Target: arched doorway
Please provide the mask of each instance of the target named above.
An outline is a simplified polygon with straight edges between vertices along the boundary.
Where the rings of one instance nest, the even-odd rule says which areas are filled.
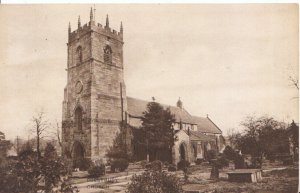
[[[85,150],[83,146],[80,142],[76,141],[77,142],[74,142],[72,154],[73,160],[73,167],[76,168],[82,169],[84,166],[84,158]]]
[[[183,143],[182,143],[179,148],[180,158],[180,160],[188,160],[186,159],[187,157],[186,152],[187,154],[186,149],[186,145]]]

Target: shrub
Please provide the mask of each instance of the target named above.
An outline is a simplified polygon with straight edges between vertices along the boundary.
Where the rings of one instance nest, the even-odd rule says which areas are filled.
[[[145,168],[146,164],[148,163],[147,160],[144,160],[140,161],[140,164],[142,168]]]
[[[217,158],[216,163],[215,161],[216,167],[221,168],[230,166],[229,165],[229,160],[224,157],[225,156],[219,156],[221,157]]]
[[[79,159],[75,159],[73,162],[73,168],[78,168],[82,171],[85,171],[89,169],[92,165],[92,161],[90,159],[86,158],[77,158]]]
[[[234,162],[235,166],[235,169],[244,169],[245,167],[245,162],[243,156],[238,154],[235,158]]]
[[[100,164],[102,165],[94,166],[90,167],[88,170],[89,175],[92,177],[97,177],[101,176],[105,174],[105,166],[104,164]]]
[[[167,161],[165,161],[164,164],[165,167],[168,167],[170,163]]]
[[[151,169],[151,163],[147,163],[145,166],[145,169]]]
[[[168,167],[168,171],[171,171],[172,172],[177,170],[176,165],[170,164]]]
[[[126,159],[116,159],[112,161],[111,166],[111,171],[115,172],[116,168],[117,169],[121,172],[125,171],[128,167],[129,163]]]
[[[177,167],[178,170],[184,170],[191,165],[190,164],[189,162],[185,160],[180,160],[182,161],[178,162]]]
[[[223,156],[224,155],[226,159],[230,160],[234,160],[237,155],[237,154],[232,147],[228,146],[226,146],[223,152]]]
[[[163,164],[162,163],[160,160],[156,160],[151,163],[151,168],[149,169],[156,171],[162,171]]]
[[[198,159],[200,158],[196,159],[195,163],[196,165],[200,165],[203,161],[203,159]]]
[[[126,193],[156,193],[183,193],[183,191],[180,183],[178,178],[174,175],[168,174],[164,172],[151,171],[147,171],[140,175],[135,175],[131,178],[131,182],[128,187],[126,191]]]
[[[215,150],[208,150],[207,153],[207,160],[209,161],[213,159],[216,159],[217,157],[217,151]]]

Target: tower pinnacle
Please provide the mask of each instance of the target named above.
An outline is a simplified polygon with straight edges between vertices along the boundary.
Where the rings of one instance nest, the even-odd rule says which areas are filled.
[[[109,18],[107,13],[106,20],[106,26],[105,27],[109,28]]]
[[[69,35],[71,32],[71,25],[69,21],[68,30]]]
[[[78,28],[82,27],[81,26],[80,15],[78,18]]]
[[[90,21],[93,21],[93,8],[91,6],[90,15]]]
[[[120,33],[123,34],[123,26],[121,21],[120,28]]]

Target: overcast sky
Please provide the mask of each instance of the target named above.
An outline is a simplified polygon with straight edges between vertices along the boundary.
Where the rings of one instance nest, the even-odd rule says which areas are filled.
[[[154,96],[158,102],[174,105],[180,96],[185,109],[193,115],[204,116],[208,115],[223,131],[225,135],[230,128],[240,128],[240,122],[248,115],[270,115],[281,121],[290,123],[293,119],[298,122],[298,97],[298,92],[289,80],[289,75],[298,78],[298,8],[297,4],[257,5],[106,5],[96,4],[96,21],[105,25],[105,15],[109,14],[110,26],[119,31],[120,22],[123,21],[124,31],[124,52],[125,80],[128,96],[149,100]],[[0,5],[0,126],[0,130],[6,133],[7,138],[11,139],[18,135],[24,137],[28,135],[27,129],[33,114],[43,108],[51,122],[60,121],[62,116],[63,89],[66,84],[67,48],[67,34],[68,22],[71,22],[72,30],[76,30],[78,14],[81,16],[81,24],[89,22],[89,13],[91,5],[38,5],[32,6]]]

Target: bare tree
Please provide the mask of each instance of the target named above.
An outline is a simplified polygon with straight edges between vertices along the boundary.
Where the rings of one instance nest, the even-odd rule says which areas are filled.
[[[294,87],[298,90],[299,90],[299,82],[298,78],[292,77],[294,76],[289,76],[289,79]]]
[[[32,120],[33,126],[32,124],[31,132],[35,134],[36,136],[36,140],[37,144],[36,144],[38,159],[38,161],[41,155],[40,146],[40,140],[46,135],[44,135],[46,131],[49,127],[49,123],[45,118],[45,114],[42,110],[35,115],[33,116]]]
[[[56,122],[56,134],[58,142],[60,147],[62,147],[61,137],[60,136],[60,132],[61,128],[59,122]]]

